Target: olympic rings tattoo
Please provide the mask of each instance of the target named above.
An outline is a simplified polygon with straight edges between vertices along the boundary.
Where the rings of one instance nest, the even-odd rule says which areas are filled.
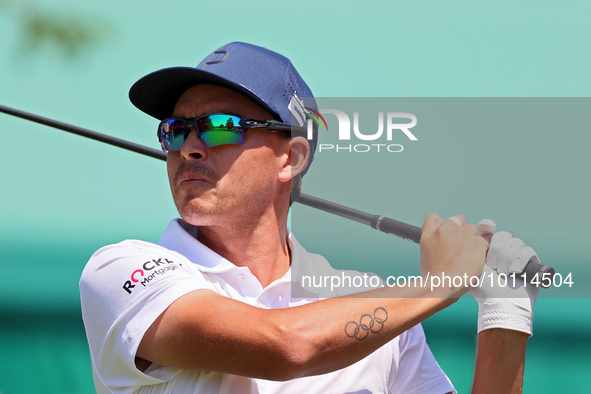
[[[367,314],[362,315],[358,323],[353,321],[348,322],[345,328],[345,332],[348,337],[357,339],[358,340],[364,340],[369,334],[369,332],[376,333],[380,332],[388,318],[388,313],[384,308],[378,307],[374,312],[373,318],[371,315]]]

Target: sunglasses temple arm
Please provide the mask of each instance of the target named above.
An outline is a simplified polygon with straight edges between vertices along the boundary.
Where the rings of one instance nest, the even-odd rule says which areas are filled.
[[[283,123],[276,121],[269,121],[269,125],[265,128],[272,130],[282,130],[291,131],[297,133],[307,133],[307,128],[296,126],[291,125]]]
[[[24,119],[72,133],[95,140],[115,146],[144,155],[165,161],[166,161],[166,155],[164,152],[141,145],[100,133],[61,122],[4,106],[0,105],[0,112],[15,116]]]

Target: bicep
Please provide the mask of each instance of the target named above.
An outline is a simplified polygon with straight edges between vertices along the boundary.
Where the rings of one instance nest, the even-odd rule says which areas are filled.
[[[281,310],[270,310],[258,308],[220,295],[210,290],[197,290],[180,297],[163,312],[146,331],[140,343],[136,356],[161,365],[189,370],[214,371],[252,377],[281,380],[289,366],[288,350],[286,350],[285,331],[277,321],[276,316]]]

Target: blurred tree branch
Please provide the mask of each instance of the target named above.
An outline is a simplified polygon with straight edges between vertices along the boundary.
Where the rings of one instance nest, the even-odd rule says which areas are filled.
[[[15,19],[21,31],[19,35],[21,41],[19,49],[29,52],[37,52],[43,47],[48,46],[57,48],[70,57],[77,57],[85,50],[95,47],[105,41],[111,33],[111,27],[107,22],[95,16],[91,17],[84,15],[70,13],[66,15],[57,12],[43,9],[34,0],[0,0],[0,11]]]

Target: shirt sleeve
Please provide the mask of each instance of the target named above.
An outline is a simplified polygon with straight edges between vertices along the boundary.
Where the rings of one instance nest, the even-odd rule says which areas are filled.
[[[201,289],[214,289],[200,271],[192,267],[192,263],[182,256],[165,248],[143,241],[128,241],[102,248],[92,256],[84,270],[80,282],[80,287],[82,314],[89,344],[96,387],[98,392],[110,392],[120,394],[132,393],[141,386],[158,384],[172,379],[180,370],[152,364],[144,374],[135,367],[135,356],[139,345],[146,331],[164,310],[180,297],[190,292]]]
[[[422,326],[419,324],[400,335],[398,341],[390,341],[393,348],[393,363],[389,379],[389,393],[403,394],[433,394],[456,393],[455,389],[436,361],[427,344]]]

